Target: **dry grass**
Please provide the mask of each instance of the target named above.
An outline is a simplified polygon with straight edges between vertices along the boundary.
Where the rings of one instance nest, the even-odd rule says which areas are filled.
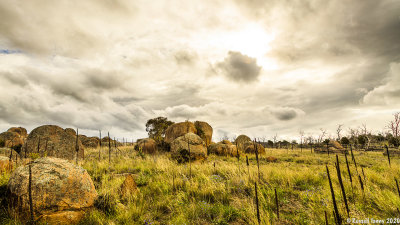
[[[86,151],[85,161],[80,163],[90,174],[101,197],[93,211],[87,215],[81,224],[256,224],[257,220],[254,199],[254,182],[257,177],[257,168],[254,155],[250,156],[250,181],[247,172],[244,154],[241,156],[239,173],[237,158],[210,156],[204,163],[192,163],[192,177],[189,177],[189,168],[187,164],[178,164],[171,160],[168,154],[150,155],[143,156],[134,151],[132,147],[119,147],[123,152],[117,155],[113,152],[111,166],[108,162],[108,155],[105,148],[101,154],[103,158],[99,161],[97,148]],[[326,163],[330,169],[338,206],[342,217],[347,218],[337,177],[334,169],[335,155],[315,154],[303,149],[303,154],[300,149],[288,150],[266,149],[266,154],[260,157],[261,181],[258,186],[258,191],[262,224],[325,224],[324,211],[327,211],[330,224],[334,224],[332,212],[333,209],[325,167]],[[358,166],[363,166],[366,178],[365,197],[361,192],[354,165],[351,163],[351,172],[353,176],[353,195],[345,162],[344,156],[339,156],[344,185],[348,199],[351,217],[362,219],[370,217],[382,219],[399,216],[396,209],[400,204],[400,200],[396,189],[395,178],[400,179],[399,168],[400,158],[392,157],[392,167],[389,167],[385,156],[377,152],[355,152]],[[128,198],[119,197],[118,190],[126,173],[132,173],[140,191]],[[275,216],[275,187],[279,197],[280,219]],[[9,224],[17,223],[2,213],[1,220]],[[0,176],[1,185],[4,189],[9,174]],[[265,159],[269,156],[277,157],[277,162],[269,162]],[[217,167],[214,171],[214,161]]]

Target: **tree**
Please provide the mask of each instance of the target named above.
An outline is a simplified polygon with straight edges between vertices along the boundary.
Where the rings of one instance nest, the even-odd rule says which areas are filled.
[[[385,138],[383,133],[378,133],[375,137],[376,141],[378,142],[382,142],[386,139]]]
[[[158,118],[149,119],[146,124],[146,131],[148,132],[149,138],[151,138],[155,140],[158,145],[162,144],[164,140],[165,134],[166,129],[175,122],[170,121],[165,117],[156,117]]]
[[[278,136],[276,133],[273,137],[274,146],[277,148],[278,148],[276,144],[277,142]]]
[[[400,146],[400,138],[391,137],[388,142],[389,142],[389,145],[392,145],[397,148],[398,147]]]
[[[280,143],[287,148],[289,148],[289,144],[291,144],[286,140],[284,140]]]
[[[362,124],[361,130],[361,134],[362,133],[364,137],[366,142],[363,144],[361,145],[365,146],[365,144],[367,145],[366,148],[369,149],[371,140],[370,138],[371,134],[371,131],[368,131],[366,124]]]
[[[336,131],[337,135],[337,139],[338,141],[341,140],[341,133],[343,125],[344,124],[339,124]]]
[[[350,140],[353,144],[357,144],[357,138],[359,134],[359,130],[358,129],[348,128],[349,131],[348,132],[350,135]]]
[[[321,133],[318,137],[317,143],[320,144],[325,136],[326,134],[326,130],[322,128],[320,128]]]
[[[368,139],[366,135],[359,135],[357,139],[359,144],[361,144],[364,149],[365,145],[368,141]]]
[[[350,144],[350,140],[346,137],[342,137],[340,140],[340,141],[342,145],[346,145]]]
[[[303,147],[304,132],[305,131],[301,130],[299,131],[300,137],[300,144],[301,152]]]
[[[396,138],[400,136],[400,112],[397,112],[393,114],[394,118],[393,120],[389,122],[388,128],[392,131],[392,135]]]

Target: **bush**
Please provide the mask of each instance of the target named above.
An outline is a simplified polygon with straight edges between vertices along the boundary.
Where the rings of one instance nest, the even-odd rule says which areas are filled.
[[[1,139],[0,140],[0,147],[5,147],[5,141]]]
[[[350,140],[346,137],[342,137],[340,141],[342,145],[346,145],[350,144]]]
[[[389,140],[389,145],[392,145],[397,148],[398,147],[400,146],[400,138],[391,137]]]
[[[111,216],[116,214],[118,210],[117,206],[118,202],[116,197],[114,195],[107,193],[105,194],[99,195],[96,201],[95,202],[95,207],[103,212],[108,216]]]
[[[40,158],[40,154],[38,153],[30,153],[29,156],[33,161],[36,159]]]

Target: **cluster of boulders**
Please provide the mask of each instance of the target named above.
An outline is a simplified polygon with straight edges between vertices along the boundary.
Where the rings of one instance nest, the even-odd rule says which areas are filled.
[[[13,127],[0,134],[0,147],[12,148],[12,154],[38,159],[33,161],[29,160],[14,170],[10,177],[7,189],[7,200],[12,218],[18,218],[23,221],[44,224],[76,224],[83,218],[86,212],[93,208],[98,196],[93,183],[88,173],[82,168],[67,161],[78,158],[84,158],[84,148],[97,148],[100,144],[100,139],[96,137],[88,137],[77,133],[73,128],[64,129],[54,125],[45,125],[33,129],[29,134],[25,128],[19,127]],[[136,191],[137,187],[132,176],[128,174],[120,189],[121,196],[125,198]],[[0,173],[13,171],[14,164],[10,157],[0,156]],[[120,146],[120,143],[107,137],[102,139],[104,145]]]
[[[240,135],[236,138],[235,143],[235,144],[238,148],[240,153],[241,152],[242,152],[250,154],[255,154],[257,150],[258,154],[265,154],[265,150],[264,146],[258,143],[253,142],[248,136],[244,135]]]
[[[34,161],[20,166],[12,173],[7,187],[10,212],[15,216],[26,221],[32,220],[36,222],[48,224],[74,224],[79,222],[87,211],[91,209],[98,196],[93,183],[85,169],[66,161],[84,157],[84,148],[96,148],[100,145],[105,146],[121,146],[122,144],[106,136],[101,139],[80,134],[70,127],[65,129],[54,125],[44,125],[34,129],[28,134],[23,127],[14,127],[5,132],[0,134],[0,139],[5,147],[19,146],[21,151],[17,153],[33,158],[40,157]],[[202,121],[174,123],[166,129],[164,141],[173,158],[180,162],[202,160],[206,159],[208,154],[213,154],[223,156],[236,156],[242,153],[266,153],[262,145],[252,142],[250,138],[245,135],[240,135],[233,143],[227,140],[216,143],[212,142],[213,128],[207,123]],[[156,141],[150,138],[138,139],[135,148],[145,153],[153,154],[159,151]],[[136,183],[132,175],[128,174],[120,189],[120,194],[124,198],[137,191]],[[13,164],[9,157],[0,157],[0,172],[12,170]],[[270,158],[271,163],[277,158]]]
[[[149,138],[146,138],[142,139],[138,139],[136,143],[135,149],[138,150],[142,151],[143,153],[147,153],[151,154],[156,153],[158,149],[157,150],[157,145],[155,141],[153,139]]]
[[[104,136],[101,140],[101,145],[104,146],[108,146],[110,145],[111,147],[115,146],[120,147],[118,146],[122,146],[122,144],[123,143],[119,142],[118,141],[108,137],[107,135],[105,138]]]
[[[199,160],[207,158],[207,146],[211,144],[213,129],[208,123],[200,121],[193,123],[189,121],[184,122],[176,123],[168,127],[165,133],[165,142],[170,145],[171,156],[179,162],[185,162],[191,160]]]
[[[239,152],[239,150],[235,144],[233,144],[228,140],[224,140],[218,143],[212,143],[212,144],[208,146],[208,152],[211,154],[213,154],[221,156],[237,156],[237,154],[241,154]]]
[[[7,130],[7,131],[0,134],[0,139],[1,145],[0,147],[8,147],[16,149],[21,149],[24,144],[25,140],[27,136],[27,131],[25,128],[21,127],[12,127]]]
[[[79,140],[81,141],[83,146],[86,148],[97,148],[99,145],[100,141],[99,137],[88,137],[85,135],[79,134],[81,135],[77,135],[79,136]]]

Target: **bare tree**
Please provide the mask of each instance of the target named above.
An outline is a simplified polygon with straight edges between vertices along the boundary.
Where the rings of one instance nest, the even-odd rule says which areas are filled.
[[[351,142],[356,143],[356,138],[357,138],[359,134],[359,130],[357,129],[352,128],[348,128],[348,134],[349,132]]]
[[[305,140],[306,140],[308,145],[309,145],[311,150],[312,150],[312,146],[314,139],[312,135],[313,134],[308,134],[310,135],[306,137]]]
[[[400,112],[397,112],[393,114],[394,118],[393,120],[389,122],[388,127],[392,132],[393,136],[396,138],[400,136]]]
[[[365,123],[363,123],[360,129],[361,130],[361,134],[367,139],[366,149],[369,149],[371,140],[371,131],[368,131],[367,127]]]
[[[302,147],[303,143],[304,135],[305,134],[303,130],[301,130],[299,131],[300,137],[300,143],[301,153],[302,151],[303,145]]]
[[[321,133],[318,137],[318,140],[317,141],[319,145],[323,140],[323,138],[324,138],[326,134],[326,130],[322,128],[320,128]]]
[[[264,136],[263,135],[261,139],[263,144],[262,144],[265,149],[266,137]]]
[[[276,141],[277,143],[278,136],[276,133],[273,137],[274,146],[277,148]]]
[[[343,124],[339,124],[336,131],[337,135],[337,140],[340,141],[341,137],[341,133],[343,126]]]

